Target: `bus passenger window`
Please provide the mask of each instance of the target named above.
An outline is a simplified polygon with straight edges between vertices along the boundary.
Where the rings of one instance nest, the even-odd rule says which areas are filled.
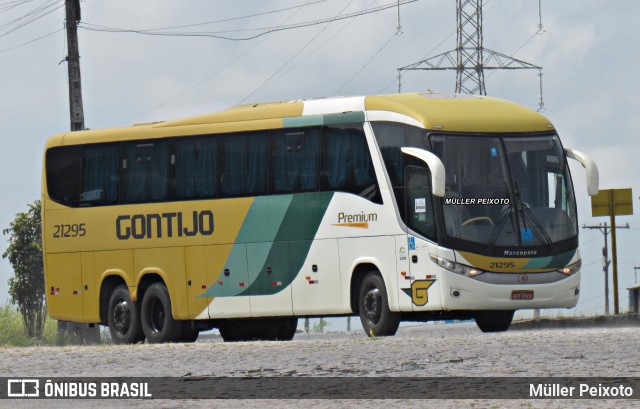
[[[318,185],[320,154],[320,128],[311,128],[300,131],[276,131],[271,133],[271,175],[272,191],[277,194],[284,193],[292,193],[318,190]]]
[[[254,196],[267,194],[267,170],[269,137],[267,132],[257,133],[226,135],[220,138],[220,155],[222,173],[220,177],[220,197]]]
[[[122,144],[122,172],[121,201],[126,203],[147,202],[155,202],[167,199],[167,182],[169,158],[168,151],[168,141],[158,141],[151,143],[143,143],[135,142]]]
[[[58,203],[69,206],[77,206],[79,197],[80,183],[81,146],[69,146],[49,149],[46,154],[46,176],[48,192],[51,199]]]
[[[372,160],[362,127],[358,125],[328,126],[323,128],[322,189],[346,192],[356,194],[376,203],[382,203]]]
[[[89,205],[98,205],[115,203],[118,199],[119,169],[118,165],[119,161],[119,144],[110,144],[108,145],[88,145],[83,148],[80,205],[84,206]]]
[[[174,166],[174,176],[175,198],[179,200],[185,199],[206,198],[210,198],[215,197],[217,189],[217,155],[218,153],[216,137],[201,138],[175,141],[173,144],[173,153],[171,162]]]

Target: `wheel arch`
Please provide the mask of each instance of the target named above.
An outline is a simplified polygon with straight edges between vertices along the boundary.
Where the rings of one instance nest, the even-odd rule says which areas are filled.
[[[374,271],[378,273],[382,279],[387,290],[387,300],[390,306],[393,305],[393,298],[390,290],[391,288],[384,275],[380,266],[374,260],[360,260],[362,261],[356,262],[352,270],[349,293],[351,310],[353,314],[359,314],[358,303],[360,285],[367,273]]]
[[[126,276],[122,270],[112,270],[104,273],[101,281],[99,293],[99,316],[102,325],[108,325],[107,318],[108,320],[108,311],[109,300],[114,289],[121,285],[127,286],[130,290],[130,287],[126,280]]]
[[[167,289],[171,300],[171,294],[167,286],[166,281],[159,271],[152,270],[144,271],[140,277],[136,289],[136,298],[141,301],[143,298],[146,291],[152,284],[159,283],[163,284]],[[173,310],[174,306],[173,305],[175,303],[170,303],[172,304],[172,313],[175,317],[175,313]]]

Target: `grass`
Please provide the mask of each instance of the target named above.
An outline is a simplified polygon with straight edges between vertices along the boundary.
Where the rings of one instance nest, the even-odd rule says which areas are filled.
[[[33,338],[27,336],[23,324],[22,316],[13,306],[7,305],[0,308],[0,348],[5,347],[51,346],[68,345],[78,345],[82,343],[78,335],[68,334],[62,337],[58,337],[57,330],[57,321],[47,317],[45,323],[42,336]],[[108,329],[101,327],[100,336],[100,344],[113,344]]]
[[[37,338],[31,338],[26,335],[23,324],[22,315],[13,307],[7,305],[0,308],[0,346],[14,346],[18,347],[52,345],[56,345],[57,327],[56,321],[47,317],[42,336]]]

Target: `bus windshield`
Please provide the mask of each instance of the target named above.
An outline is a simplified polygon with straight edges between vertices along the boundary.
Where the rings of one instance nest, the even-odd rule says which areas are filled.
[[[472,242],[477,249],[479,244],[486,246],[484,253],[491,253],[494,247],[548,247],[550,251],[553,244],[577,236],[577,220],[572,186],[562,148],[556,135],[507,137],[487,136],[432,135],[430,139],[432,150],[443,161],[446,171],[446,190],[443,205],[444,232],[449,239],[460,240],[460,248],[465,247],[463,242]]]

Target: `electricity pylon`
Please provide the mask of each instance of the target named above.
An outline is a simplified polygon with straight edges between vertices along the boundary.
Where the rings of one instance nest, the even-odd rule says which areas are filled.
[[[399,79],[402,71],[415,70],[456,70],[456,93],[486,95],[485,76],[483,71],[507,69],[513,70],[526,69],[539,69],[540,82],[542,77],[542,67],[523,61],[483,47],[483,33],[482,0],[456,0],[457,18],[457,48],[398,69]],[[542,109],[542,87],[540,105]]]

